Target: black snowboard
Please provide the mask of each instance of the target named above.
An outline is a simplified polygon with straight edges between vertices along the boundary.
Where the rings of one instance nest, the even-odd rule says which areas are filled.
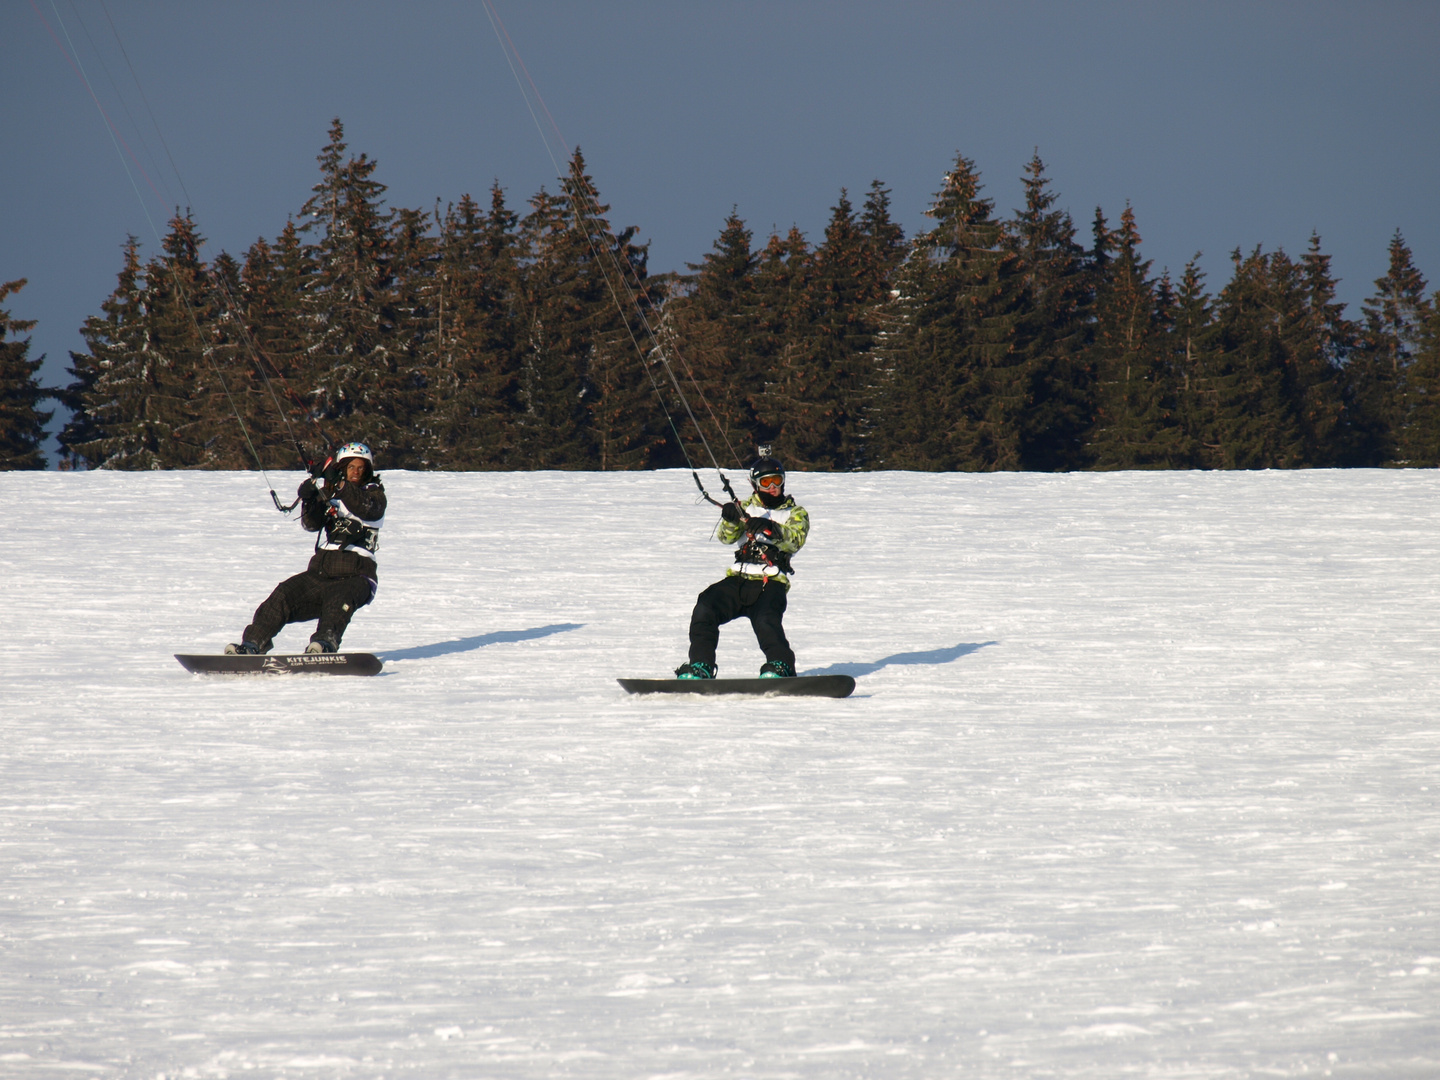
[[[630,694],[644,694],[657,693],[714,695],[731,694],[813,696],[837,698],[847,697],[854,691],[856,684],[853,677],[846,675],[820,675],[788,678],[697,679],[618,679],[620,685]]]
[[[361,676],[377,675],[382,669],[382,661],[371,653],[341,652],[337,653],[318,653],[251,655],[239,654],[206,655],[176,654],[176,658],[185,669],[193,673],[250,673],[273,674],[308,673]]]

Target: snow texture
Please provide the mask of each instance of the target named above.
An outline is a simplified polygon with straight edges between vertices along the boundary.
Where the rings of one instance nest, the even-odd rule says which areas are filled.
[[[378,678],[188,676],[170,654],[222,650],[277,580],[303,568],[311,540],[273,508],[257,474],[0,474],[0,1074],[9,1077],[970,1077],[1440,1077],[1439,557],[1432,471],[1202,474],[791,475],[814,526],[797,566],[787,625],[802,671],[855,674],[857,695],[836,700],[626,697],[616,676],[664,676],[683,658],[692,597],[729,562],[687,474],[390,474],[378,599],[354,620],[345,643],[386,659]],[[753,676],[762,660],[744,621],[722,632],[721,674]],[[293,626],[278,647],[299,650],[311,627]]]

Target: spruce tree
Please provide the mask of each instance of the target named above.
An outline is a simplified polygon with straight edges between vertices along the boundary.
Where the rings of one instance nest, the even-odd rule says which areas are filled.
[[[542,189],[529,200],[530,212],[519,222],[524,255],[518,304],[521,363],[518,382],[519,412],[516,425],[516,465],[521,468],[584,468],[590,460],[583,399],[588,390],[584,381],[584,363],[590,340],[582,325],[598,300],[593,290],[584,291],[576,281],[586,245],[578,230],[571,228],[568,201]]]
[[[1246,258],[1236,249],[1231,256],[1234,274],[1215,300],[1216,354],[1211,380],[1216,398],[1211,430],[1217,467],[1228,469],[1279,468],[1305,465],[1304,437],[1290,409],[1286,383],[1282,312],[1294,313],[1301,289],[1294,264],[1280,252],[1266,256],[1258,247]]]
[[[699,263],[686,264],[691,273],[681,278],[676,294],[665,306],[663,325],[673,370],[701,426],[705,441],[722,464],[741,466],[761,437],[754,402],[760,399],[767,374],[753,346],[758,317],[757,277],[759,256],[752,248],[752,232],[732,209],[712,247]],[[699,441],[699,436],[688,428],[688,417],[668,384],[662,382],[662,391],[686,441]]]
[[[507,208],[501,187],[493,185],[488,214],[468,194],[447,210],[439,225],[439,251],[432,390],[435,467],[469,469],[512,467],[514,461],[518,382],[515,308],[518,290],[517,216]]]
[[[635,228],[612,233],[592,179],[586,173],[581,150],[575,150],[560,196],[538,193],[519,229],[527,254],[522,270],[519,303],[521,354],[516,452],[518,465],[533,468],[639,468],[648,466],[668,442],[663,417],[657,417],[646,369],[657,283],[647,276],[645,247],[634,242]]]
[[[390,300],[394,329],[390,360],[393,370],[386,409],[396,439],[389,452],[393,460],[416,468],[434,464],[439,454],[440,438],[434,413],[434,392],[441,373],[436,369],[439,308],[443,286],[439,266],[439,239],[430,233],[430,216],[424,212],[402,208],[395,210],[391,270],[393,281]]]
[[[632,225],[614,233],[605,217],[610,208],[602,203],[578,147],[571,160],[565,188],[572,208],[580,207],[580,225],[591,241],[590,253],[596,257],[590,272],[598,271],[603,284],[603,299],[595,313],[593,337],[586,367],[588,425],[593,442],[594,465],[602,470],[631,469],[676,464],[668,426],[654,404],[654,386],[658,381],[659,318],[666,296],[666,280],[648,274],[648,245],[636,242],[639,229]]]
[[[859,222],[861,234],[866,238],[869,260],[887,281],[903,263],[908,250],[903,227],[893,220],[890,211],[890,192],[879,179],[872,181],[864,202]]]
[[[246,413],[258,429],[257,446],[266,467],[294,467],[299,461],[322,459],[331,441],[317,425],[320,416],[313,397],[306,397],[307,337],[303,297],[313,269],[294,223],[289,221],[273,246],[260,238],[251,246],[241,267],[238,295],[248,329],[250,345],[246,355],[250,394],[257,398]]]
[[[242,295],[242,266],[222,250],[197,284],[196,300],[204,304],[206,323],[190,404],[196,423],[189,432],[204,448],[197,465],[213,469],[252,469],[259,463],[296,465],[296,457],[287,440],[282,418],[272,402],[254,355],[254,343]]]
[[[1308,256],[1298,263],[1279,251],[1267,256],[1257,247],[1247,258],[1233,252],[1234,277],[1216,299],[1216,352],[1212,378],[1215,394],[1212,435],[1221,468],[1285,468],[1345,464],[1345,414],[1339,369],[1351,332],[1334,301],[1327,257],[1320,254],[1315,240]]]
[[[60,448],[58,468],[63,471],[98,467],[101,462],[98,457],[88,457],[81,447],[92,447],[91,455],[98,454],[97,445],[104,433],[91,410],[91,394],[103,371],[92,354],[73,351],[69,352],[71,362],[67,369],[71,382],[53,391],[53,397],[71,413],[56,438]]]
[[[317,157],[322,175],[303,207],[300,232],[317,237],[307,245],[306,258],[313,266],[302,301],[308,335],[301,394],[313,400],[319,421],[340,440],[364,439],[381,455],[388,468],[414,464],[410,450],[411,432],[396,420],[395,408],[406,373],[396,334],[392,271],[394,214],[383,206],[384,185],[372,178],[377,165],[365,155],[347,157],[342,123],[333,120],[328,144]]]
[[[1199,252],[1184,267],[1179,288],[1175,294],[1168,333],[1168,351],[1175,390],[1177,411],[1184,436],[1185,459],[1175,467],[1217,467],[1221,464],[1216,456],[1221,447],[1215,434],[1217,391],[1214,379],[1214,323],[1210,297],[1204,286],[1205,275],[1199,268]]]
[[[806,390],[806,373],[812,369],[813,339],[810,334],[810,285],[815,266],[815,254],[803,233],[793,225],[784,236],[772,235],[758,256],[755,274],[754,317],[750,341],[752,377],[744,381],[744,392],[756,420],[753,432],[755,445],[772,445],[779,456],[797,462],[804,448],[795,431],[786,432],[787,408]],[[749,458],[751,450],[739,449],[743,461]]]
[[[216,386],[213,377],[200,378],[197,366],[203,361],[205,326],[212,321],[204,305],[208,294],[197,252],[201,241],[188,215],[176,215],[163,242],[164,251],[142,267],[134,237],[127,241],[116,289],[102,307],[103,315],[88,318],[81,332],[90,351],[72,355],[74,380],[65,397],[79,406],[83,416],[72,418],[60,438],[71,459],[102,467],[129,470],[195,467],[206,463],[206,445],[218,421],[207,407],[198,412],[192,397],[208,398]]]
[[[890,217],[890,191],[877,179],[872,181],[860,218],[860,229],[866,241],[866,254],[874,281],[873,295],[865,309],[866,330],[870,338],[868,355],[865,359],[865,376],[867,380],[861,400],[860,428],[861,454],[855,467],[872,468],[879,457],[879,426],[883,421],[886,373],[883,351],[889,331],[894,322],[897,292],[896,285],[909,251],[903,228]]]
[[[1374,281],[1375,293],[1362,302],[1364,325],[1346,368],[1346,379],[1356,415],[1355,424],[1362,463],[1373,465],[1410,462],[1416,408],[1428,404],[1428,394],[1412,376],[1430,306],[1425,279],[1413,263],[1411,252],[1397,229],[1389,245],[1389,261],[1386,274]]]
[[[1405,421],[1399,446],[1403,462],[1412,466],[1433,467],[1440,464],[1440,291],[1429,298],[1416,338],[1415,353],[1407,374],[1405,395],[1406,401]]]
[[[1139,258],[1140,238],[1132,209],[1126,205],[1095,303],[1094,341],[1091,351],[1097,379],[1096,416],[1088,447],[1095,468],[1106,469],[1171,468],[1186,465],[1189,455],[1177,408],[1176,391],[1167,357],[1167,332],[1172,298],[1168,280],[1149,278],[1150,261]]]
[[[895,239],[894,228],[885,212],[883,189],[873,191],[866,222],[858,219],[843,189],[838,203],[833,207],[823,243],[816,249],[806,278],[802,318],[797,325],[793,349],[787,350],[768,382],[764,401],[777,451],[801,469],[858,469],[865,461],[865,418],[870,410],[873,387],[872,354],[879,330],[879,306],[887,299]]]
[[[916,237],[896,280],[897,292],[877,355],[881,380],[875,437],[878,463],[891,468],[934,470],[991,470],[1024,468],[1022,433],[1028,397],[1022,358],[1014,350],[1021,296],[1017,256],[1005,246],[1002,225],[992,215],[993,201],[980,197],[981,186],[973,162],[961,155],[927,213],[935,227]]]
[[[57,397],[72,414],[59,435],[63,468],[97,468],[106,465],[108,448],[117,448],[110,438],[112,424],[118,425],[124,416],[120,401],[124,386],[132,380],[132,372],[139,368],[145,347],[144,305],[143,298],[144,282],[137,238],[130,234],[122,248],[122,264],[114,291],[101,305],[102,315],[88,316],[80,330],[88,352],[71,351],[70,382]]]
[[[154,458],[153,463],[126,467],[163,468],[243,468],[253,464],[236,417],[239,402],[229,387],[235,373],[236,343],[219,338],[220,320],[225,307],[198,253],[204,241],[189,214],[176,214],[162,243],[162,255],[151,260],[146,269],[144,302],[148,337],[147,348],[152,361],[143,405],[138,415],[132,415],[130,431]],[[216,356],[216,344],[224,345],[223,356]]]
[[[35,377],[45,357],[29,360],[30,339],[16,337],[33,329],[36,324],[34,320],[12,319],[5,307],[0,307],[0,470],[43,469],[46,463],[41,447],[45,438],[44,427],[54,413],[38,410],[39,401],[50,395],[38,385]],[[0,282],[0,304],[25,286],[26,278],[9,282]]]
[[[1025,205],[1006,226],[1006,243],[1015,257],[1019,286],[1014,348],[1027,401],[1020,424],[1020,459],[1027,470],[1056,471],[1077,468],[1086,463],[1084,436],[1092,421],[1094,372],[1088,352],[1095,288],[1084,249],[1076,241],[1076,229],[1068,212],[1054,208],[1059,196],[1051,191],[1038,151],[1024,169]]]
[[[1352,427],[1352,409],[1347,406],[1344,369],[1356,344],[1359,328],[1345,317],[1345,305],[1336,300],[1337,284],[1331,270],[1331,256],[1322,252],[1320,235],[1313,233],[1306,254],[1301,257],[1305,302],[1302,319],[1292,337],[1295,407],[1306,438],[1307,455],[1312,465],[1329,467],[1358,465],[1360,441]]]

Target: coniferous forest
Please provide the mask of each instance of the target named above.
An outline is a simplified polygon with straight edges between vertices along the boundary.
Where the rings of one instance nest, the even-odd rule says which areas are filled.
[[[176,213],[160,251],[144,257],[134,237],[125,244],[115,290],[82,327],[87,351],[72,353],[71,383],[48,393],[38,386],[22,323],[0,309],[0,468],[40,468],[46,395],[73,411],[60,436],[64,467],[135,469],[293,467],[331,442],[367,440],[383,469],[641,469],[684,465],[741,464],[763,443],[795,469],[1026,470],[1434,466],[1440,463],[1440,293],[1431,295],[1399,232],[1389,242],[1389,267],[1355,319],[1346,318],[1318,235],[1303,254],[1235,250],[1230,279],[1213,292],[1193,259],[1174,280],[1143,257],[1139,226],[1128,206],[1113,223],[1100,210],[1083,230],[1061,209],[1038,155],[1023,168],[1024,208],[998,217],[972,161],[958,156],[929,210],[929,230],[908,239],[891,217],[887,190],[877,180],[857,207],[843,190],[818,241],[793,230],[761,240],[734,214],[689,274],[651,275],[635,228],[614,230],[578,150],[556,194],[541,190],[521,210],[508,207],[502,189],[428,210],[388,209],[374,160],[350,154],[336,119],[310,197],[273,240],[257,240],[243,256],[201,260],[202,238],[189,213]]]

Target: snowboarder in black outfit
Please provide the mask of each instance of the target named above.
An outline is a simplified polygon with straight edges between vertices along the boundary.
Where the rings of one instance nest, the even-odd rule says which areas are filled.
[[[315,551],[306,570],[281,582],[257,609],[239,644],[227,645],[225,653],[260,654],[270,652],[275,634],[286,624],[319,619],[306,653],[335,653],[355,610],[371,602],[376,592],[376,550],[386,508],[386,494],[374,467],[372,453],[364,443],[352,442],[342,446],[326,464],[317,484],[314,476],[300,483],[301,521],[305,530],[317,533]]]
[[[716,537],[726,545],[744,539],[725,578],[700,593],[690,623],[689,661],[675,670],[680,679],[714,679],[720,626],[739,617],[748,617],[766,659],[760,677],[793,677],[795,657],[782,627],[789,585],[790,557],[804,545],[810,524],[806,510],[784,492],[785,470],[778,460],[767,455],[757,459],[749,474],[754,494],[747,500],[725,503]]]

